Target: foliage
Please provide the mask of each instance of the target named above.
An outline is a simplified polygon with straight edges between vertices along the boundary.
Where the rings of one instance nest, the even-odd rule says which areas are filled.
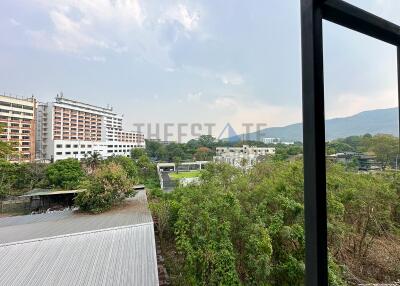
[[[14,150],[12,144],[12,143],[0,140],[0,159],[5,159],[14,152]],[[0,134],[3,133],[4,129],[4,124],[1,124],[0,122]]]
[[[226,164],[209,164],[202,173],[200,185],[180,187],[169,193],[155,196],[158,207],[154,212],[155,216],[163,215],[163,243],[172,243],[179,254],[173,262],[179,264],[179,274],[173,273],[179,278],[179,285],[304,285],[304,255],[305,251],[303,189],[303,168],[302,161],[266,161],[258,164],[245,174]],[[400,189],[400,176],[395,173],[361,174],[346,171],[344,167],[338,164],[329,163],[327,167],[328,239],[330,256],[329,261],[329,277],[330,285],[345,286],[344,268],[362,279],[373,281],[366,265],[374,255],[373,250],[377,241],[387,237],[392,237],[399,233]],[[385,269],[385,278],[394,280],[400,274],[395,266]],[[380,272],[384,269],[379,266]]]
[[[301,144],[297,143],[293,144],[295,145],[291,145],[277,144],[273,146],[276,148],[276,152],[273,158],[275,161],[279,161],[286,160],[292,157],[297,155],[302,154],[303,149]]]
[[[196,152],[194,155],[195,159],[198,161],[211,161],[213,153],[211,149],[207,147],[201,147],[197,148]]]
[[[374,152],[377,157],[378,162],[382,163],[383,168],[394,161],[399,150],[399,139],[391,135],[387,135],[381,134],[382,135],[377,135],[370,138],[368,144],[370,151]]]
[[[395,136],[384,134],[378,134],[373,136],[369,134],[366,134],[362,136],[352,136],[342,139],[338,139],[327,143],[327,154],[341,153],[346,152],[359,152],[363,153],[368,152],[375,154],[377,161],[382,164],[384,170],[388,165],[395,166],[397,157],[399,154],[399,139]]]
[[[129,178],[135,183],[138,183],[138,178],[139,172],[138,167],[130,158],[122,156],[110,156],[105,162],[105,164],[108,164],[112,162],[117,164],[121,166],[124,170]]]
[[[132,160],[138,160],[142,155],[146,155],[146,151],[143,149],[139,148],[136,148],[132,149],[130,153],[131,153],[131,156]]]
[[[4,197],[8,195],[19,195],[25,191],[29,190],[36,187],[46,187],[48,184],[46,177],[45,171],[47,166],[45,164],[31,163],[23,163],[17,164],[8,162],[4,160],[0,160],[0,197]]]
[[[115,162],[108,162],[110,163],[104,164],[93,173],[85,184],[86,191],[78,194],[75,200],[76,205],[78,205],[81,210],[96,213],[102,212],[108,209],[133,193],[133,182],[129,177],[127,173],[123,167]]]
[[[46,176],[49,182],[53,187],[57,187],[65,189],[76,189],[79,185],[84,176],[84,173],[78,160],[71,158],[70,159],[60,160],[48,166],[46,170]]]
[[[89,173],[93,172],[97,167],[101,164],[102,160],[100,153],[96,152],[93,152],[93,153],[83,159],[83,164],[84,164],[86,168],[86,172]]]

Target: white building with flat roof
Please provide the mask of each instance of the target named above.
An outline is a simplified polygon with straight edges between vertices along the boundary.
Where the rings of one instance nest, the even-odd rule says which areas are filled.
[[[38,104],[37,119],[36,153],[38,158],[42,160],[57,160],[71,158],[82,159],[94,153],[98,153],[104,158],[114,155],[130,156],[130,151],[134,148],[145,148],[144,134],[138,132],[122,130],[122,116],[117,114],[110,108],[105,108],[68,99],[58,95],[54,102]]]
[[[212,157],[214,162],[220,162],[227,163],[233,166],[242,168],[246,169],[251,167],[258,162],[261,157],[271,155],[275,155],[275,147],[256,147],[245,145],[241,147],[216,147],[216,156]]]
[[[281,138],[275,137],[267,137],[262,139],[262,142],[266,144],[276,144],[274,145],[279,144],[288,145],[292,145],[295,143],[292,141],[282,141]]]

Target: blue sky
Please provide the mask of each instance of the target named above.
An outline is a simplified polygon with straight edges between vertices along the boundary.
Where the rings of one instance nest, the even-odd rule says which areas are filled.
[[[60,90],[67,97],[104,106],[109,104],[125,116],[125,125],[129,128],[134,123],[173,123],[214,122],[221,129],[228,121],[240,132],[242,122],[265,123],[271,126],[280,126],[301,121],[301,96],[300,19],[298,0],[228,1],[217,0],[199,1],[107,0],[1,0],[0,5],[0,90],[24,96],[34,95],[42,101],[50,101]],[[324,22],[324,40],[326,95],[326,113],[328,117],[346,116],[368,109],[396,106],[396,52],[394,47]],[[400,25],[400,0],[353,0],[348,1]]]

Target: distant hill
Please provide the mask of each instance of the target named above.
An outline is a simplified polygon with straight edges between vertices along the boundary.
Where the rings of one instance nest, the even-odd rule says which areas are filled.
[[[366,111],[347,117],[330,119],[326,120],[326,138],[328,141],[333,140],[338,138],[342,138],[354,135],[363,135],[367,133],[373,134],[383,133],[398,136],[398,112],[397,108],[379,109]],[[276,137],[281,138],[282,141],[302,141],[302,123],[297,123],[282,127],[273,127],[260,130],[261,138],[270,137]],[[247,138],[247,140],[257,140],[257,136],[256,133],[250,133],[247,135],[239,135],[229,138],[231,140],[239,140],[242,138]]]

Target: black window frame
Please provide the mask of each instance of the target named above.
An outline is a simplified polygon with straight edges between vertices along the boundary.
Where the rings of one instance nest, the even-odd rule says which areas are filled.
[[[397,48],[397,59],[398,99],[400,103],[400,30],[399,26],[342,0],[301,0],[301,36],[302,58],[302,101],[303,123],[304,183],[305,229],[306,250],[305,257],[306,268],[305,279],[305,286],[328,286],[328,280],[327,220],[325,146],[324,86],[323,63],[323,19],[336,24],[377,39],[393,45]]]

